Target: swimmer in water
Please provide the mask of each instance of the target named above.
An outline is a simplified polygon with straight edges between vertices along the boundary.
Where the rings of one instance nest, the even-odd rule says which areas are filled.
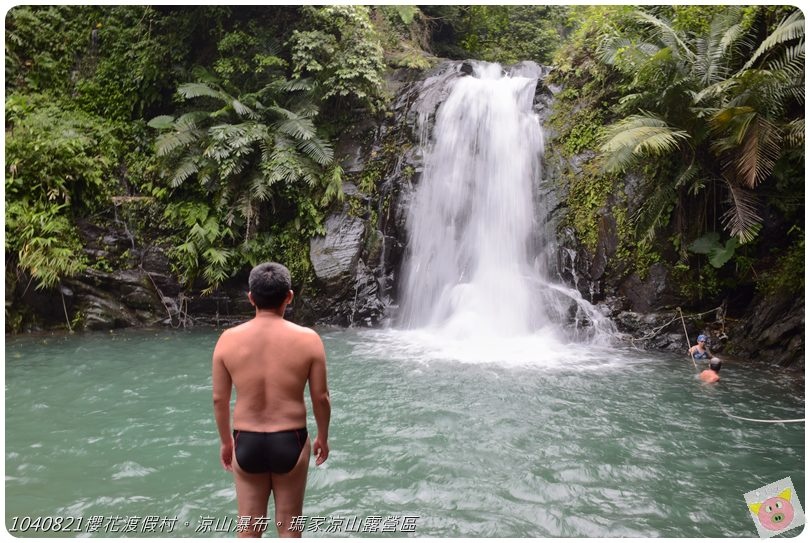
[[[697,344],[693,346],[689,349],[688,354],[695,360],[707,360],[713,358],[713,355],[706,345],[707,338],[708,337],[702,334],[697,337]]]
[[[710,364],[709,369],[704,370],[700,375],[700,379],[705,382],[709,383],[713,383],[719,381],[719,372],[722,364],[719,358],[714,357],[710,360]]]

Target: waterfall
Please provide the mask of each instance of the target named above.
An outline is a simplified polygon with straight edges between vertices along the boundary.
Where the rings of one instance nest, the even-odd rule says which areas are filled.
[[[610,322],[574,290],[550,281],[545,247],[536,247],[551,236],[546,235],[536,205],[537,185],[542,176],[543,130],[532,108],[537,77],[508,76],[498,64],[474,63],[472,76],[453,78],[450,93],[437,110],[432,135],[423,130],[424,171],[407,216],[408,244],[404,260],[400,323],[404,328],[433,330],[450,339],[522,337],[545,333],[562,341],[573,338],[564,332],[565,322],[586,323],[599,332]]]

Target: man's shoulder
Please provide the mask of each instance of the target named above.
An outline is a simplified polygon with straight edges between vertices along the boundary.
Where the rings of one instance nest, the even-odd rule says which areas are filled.
[[[290,321],[285,321],[285,325],[287,329],[290,333],[313,339],[316,338],[320,338],[319,334],[314,330],[308,327],[302,326],[297,324]]]
[[[318,332],[317,332],[311,328],[297,324],[291,321],[285,320],[284,324],[290,332],[293,332],[301,334],[314,335],[318,336]]]
[[[250,324],[250,320],[223,330],[220,336],[221,338],[225,338],[231,336],[237,335],[242,332],[246,330]]]

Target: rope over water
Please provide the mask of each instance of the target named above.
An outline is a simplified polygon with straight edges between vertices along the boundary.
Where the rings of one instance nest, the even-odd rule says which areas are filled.
[[[742,417],[734,415],[730,413],[715,399],[723,413],[732,418],[748,421],[754,422],[765,423],[794,423],[805,422],[805,418],[799,419],[758,419]]]
[[[657,336],[659,332],[660,332],[679,318],[677,313],[671,320],[658,327],[653,329],[648,333],[641,337],[637,338],[631,337],[630,339],[631,343],[645,341],[653,338]],[[690,314],[690,315],[685,316],[691,318],[700,317],[714,312],[715,313],[723,309],[722,305],[715,308],[711,309],[701,313]],[[679,317],[683,320],[684,316],[681,312]],[[680,313],[680,306],[678,310]],[[688,336],[687,338],[687,344],[688,342]]]
[[[686,327],[684,318],[680,306],[677,309],[680,315],[684,330],[685,334],[685,338],[687,343],[687,348],[689,352],[690,358],[696,370],[697,370],[697,366],[695,362],[694,355],[692,352]]]

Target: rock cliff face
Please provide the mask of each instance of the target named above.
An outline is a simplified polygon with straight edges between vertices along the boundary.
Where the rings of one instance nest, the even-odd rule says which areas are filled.
[[[337,145],[346,158],[343,163],[344,170],[356,183],[349,182],[343,187],[350,203],[326,220],[326,236],[311,240],[310,256],[317,277],[303,310],[295,314],[307,321],[327,324],[373,326],[395,320],[399,271],[407,238],[406,226],[407,210],[423,168],[420,144],[430,134],[436,110],[449,93],[449,84],[453,79],[466,76],[465,63],[446,61],[424,75],[410,70],[399,70],[390,75],[388,85],[397,92],[387,121],[363,134],[350,133]]]

